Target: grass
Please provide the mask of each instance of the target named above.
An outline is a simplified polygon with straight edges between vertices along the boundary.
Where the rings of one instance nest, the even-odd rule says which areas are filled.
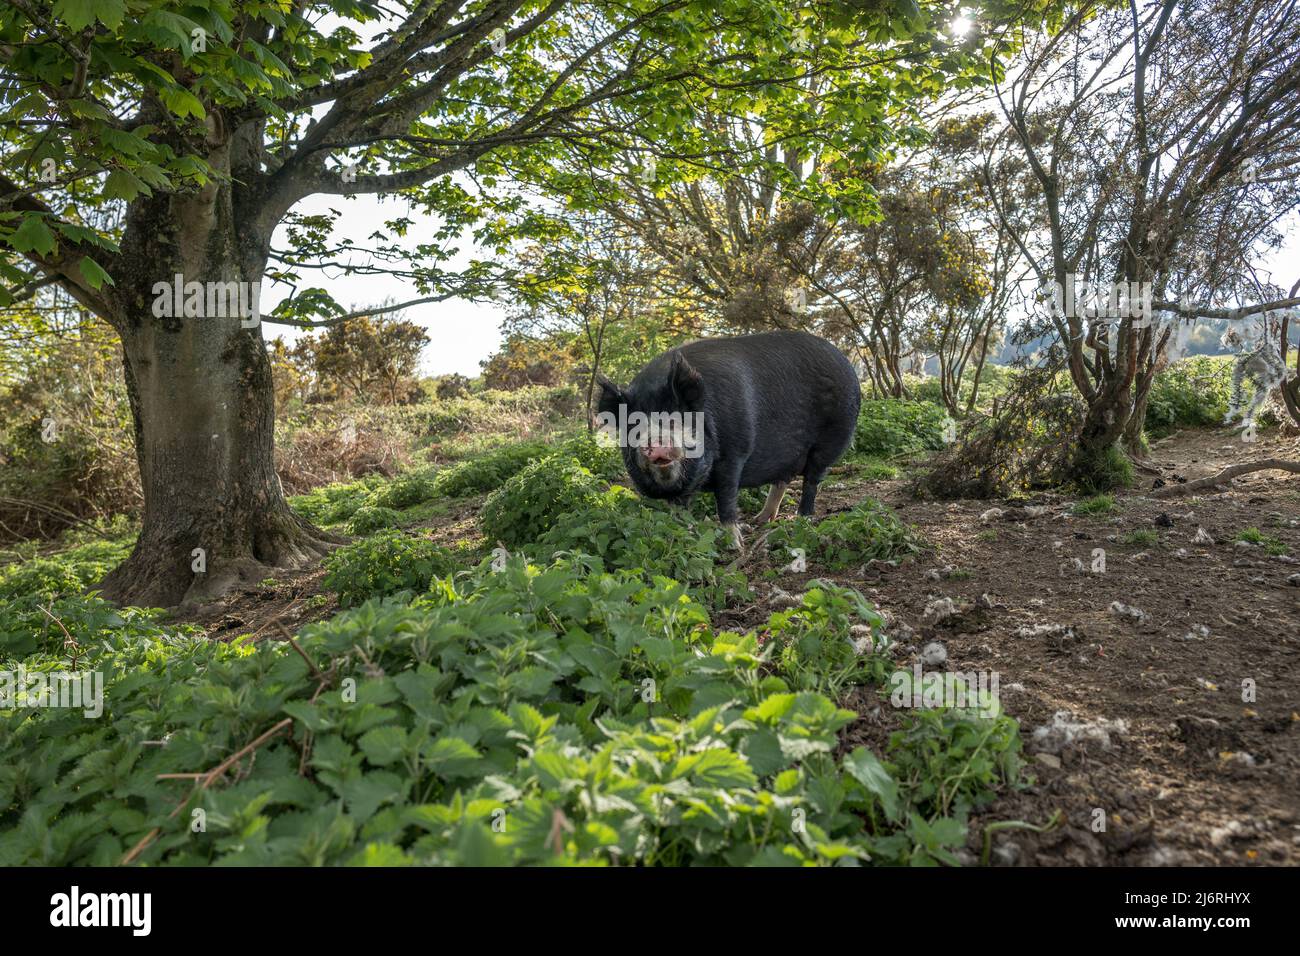
[[[864,481],[891,480],[898,478],[900,474],[900,469],[886,461],[877,458],[865,457],[860,459],[846,461],[844,466],[845,476]]]
[[[1144,529],[1127,533],[1119,538],[1120,543],[1130,545],[1146,547],[1153,546],[1159,543],[1159,534],[1153,530],[1148,529]]]
[[[1108,494],[1100,494],[1076,503],[1072,509],[1072,514],[1079,516],[1098,516],[1107,514],[1113,511],[1116,505],[1114,497]]]
[[[1277,538],[1264,534],[1256,527],[1249,527],[1239,533],[1235,540],[1248,542],[1263,547],[1268,554],[1275,556],[1288,554],[1288,547]]]

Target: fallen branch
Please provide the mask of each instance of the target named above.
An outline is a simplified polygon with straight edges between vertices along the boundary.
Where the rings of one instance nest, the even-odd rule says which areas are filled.
[[[226,770],[245,756],[255,750],[279,732],[293,724],[293,718],[285,718],[225,760],[212,770],[199,774],[159,774],[156,779],[196,779],[196,784],[188,796],[169,814],[168,819],[174,818],[185,805],[224,774]],[[161,831],[161,827],[155,827],[140,840],[122,859],[120,865],[129,865],[157,838]]]
[[[1239,463],[1225,468],[1214,475],[1179,484],[1170,484],[1150,492],[1151,497],[1180,497],[1202,490],[1220,486],[1241,475],[1263,470],[1279,470],[1300,474],[1300,463],[1282,459],[1270,458],[1254,462]]]

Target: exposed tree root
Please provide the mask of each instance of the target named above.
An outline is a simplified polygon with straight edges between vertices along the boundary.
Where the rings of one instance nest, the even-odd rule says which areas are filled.
[[[1179,497],[1224,485],[1233,478],[1246,474],[1263,470],[1280,470],[1300,474],[1300,462],[1274,458],[1270,458],[1254,462],[1248,462],[1231,465],[1216,474],[1184,483],[1167,485],[1149,492],[1151,497]]]

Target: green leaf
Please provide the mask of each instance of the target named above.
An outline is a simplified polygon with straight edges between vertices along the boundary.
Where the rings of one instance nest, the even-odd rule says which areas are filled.
[[[844,770],[870,793],[879,799],[887,817],[893,822],[901,819],[902,806],[899,797],[898,782],[892,777],[874,754],[862,747],[857,747],[844,758]]]
[[[386,726],[373,729],[362,735],[358,740],[358,745],[370,763],[377,766],[386,766],[401,760],[408,742],[406,728]]]
[[[114,284],[112,278],[95,260],[87,256],[83,256],[79,263],[79,270],[90,286],[97,291],[106,281],[110,286]]]
[[[41,214],[29,214],[9,238],[9,244],[16,250],[23,253],[34,252],[44,257],[54,252],[56,248],[56,239],[53,233],[46,225]]]

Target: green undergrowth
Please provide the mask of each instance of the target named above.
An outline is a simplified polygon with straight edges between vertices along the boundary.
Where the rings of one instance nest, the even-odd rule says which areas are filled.
[[[848,510],[830,515],[818,521],[803,516],[775,525],[768,536],[768,548],[782,558],[803,559],[811,571],[841,571],[874,560],[897,561],[922,551],[923,543],[915,531],[899,520],[892,510],[875,499],[867,498]]]
[[[941,449],[945,443],[945,427],[949,417],[943,407],[932,402],[890,398],[886,399],[864,399],[861,405],[851,452],[851,456],[872,459],[890,459],[896,457]]]
[[[716,629],[682,583],[631,573],[596,573],[569,559],[544,567],[515,559],[440,578],[412,603],[371,601],[301,630],[295,643],[207,642],[143,620],[84,646],[79,666],[103,676],[103,715],[93,720],[67,708],[0,708],[0,864],[289,865],[355,864],[704,865],[932,864],[954,862],[970,810],[1019,778],[1019,742],[1010,719],[965,712],[909,713],[882,755],[841,746],[841,734],[855,718],[833,695],[852,682],[880,683],[891,668],[876,646],[881,619],[859,595],[831,583],[814,583],[797,608],[778,612],[750,632]],[[23,666],[43,675],[68,668],[67,658],[52,650],[27,656]],[[859,654],[847,642],[851,627],[867,635]],[[188,776],[227,766],[204,787]]]

